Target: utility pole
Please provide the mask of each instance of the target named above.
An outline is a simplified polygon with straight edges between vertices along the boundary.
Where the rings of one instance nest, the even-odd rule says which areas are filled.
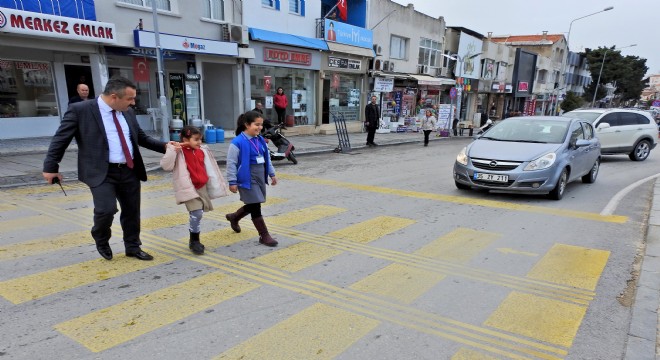
[[[162,51],[160,43],[158,22],[158,18],[156,0],[151,0],[152,8],[152,12],[154,27],[156,50],[158,73],[159,86],[160,96],[159,100],[160,104],[160,111],[162,115],[161,126],[161,141],[169,141],[169,117],[167,112],[167,108],[164,82],[165,84],[165,76],[162,61]]]

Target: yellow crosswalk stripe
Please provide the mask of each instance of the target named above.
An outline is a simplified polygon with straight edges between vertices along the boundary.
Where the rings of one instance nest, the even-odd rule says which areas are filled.
[[[395,264],[387,266],[351,285],[351,289],[369,293],[378,294],[404,303],[409,304],[443,280],[446,276],[434,271],[423,269],[405,264]],[[462,228],[459,228],[433,241],[415,252],[415,254],[427,256],[431,258],[454,261],[458,263],[466,262],[501,235]]]
[[[28,216],[22,217],[16,219],[0,221],[0,232],[6,232],[22,230],[29,228],[39,227],[54,224],[57,220],[53,218],[45,215],[36,215],[32,216]]]
[[[470,349],[464,348],[460,348],[451,358],[451,360],[498,360],[499,358],[494,357],[484,353]]]
[[[14,304],[18,304],[48,296],[56,293],[136,271],[159,265],[173,260],[172,257],[160,253],[155,255],[153,261],[139,261],[125,257],[121,254],[117,254],[111,262],[104,259],[96,259],[75,264],[0,282],[0,295]]]
[[[0,211],[4,212],[7,211],[15,210],[19,207],[17,205],[13,204],[5,203],[7,204],[0,204]]]
[[[78,231],[80,232],[67,233],[54,237],[43,238],[4,246],[0,246],[0,260],[4,260],[42,254],[48,252],[54,251],[77,246],[94,244],[90,231]]]
[[[545,298],[535,295],[512,292],[486,321],[484,325],[558,345],[570,348],[588,307]]]
[[[295,272],[322,262],[344,252],[340,250],[332,249],[314,244],[303,242],[256,258],[255,262],[286,271]],[[413,220],[384,216],[379,217],[356,224],[331,233],[346,239],[363,243],[374,240],[412,224]],[[324,214],[332,215],[345,209],[329,207],[315,207],[308,210],[312,215],[304,215],[305,210],[298,216],[294,214],[273,222],[277,224],[296,225],[310,218],[322,218]]]
[[[361,243],[367,243],[399,230],[415,223],[414,220],[397,217],[387,216],[378,216],[378,217],[329,233],[328,236],[344,239],[348,239],[354,242]]]
[[[320,205],[287,212],[286,214],[267,217],[268,224],[279,225],[281,226],[292,227],[311,222],[316,221],[345,212],[347,209],[332,206]]]
[[[590,290],[595,290],[597,284],[601,274],[608,260],[610,252],[608,251],[561,244],[555,244],[527,275],[530,278],[562,284]]]
[[[340,354],[351,345],[377,327],[380,322],[376,320],[328,305],[317,303],[289,318],[264,331],[243,343],[214,358],[216,360],[234,359],[239,360],[261,360],[265,359],[274,360],[305,359],[332,359]]]
[[[259,285],[239,278],[222,274],[218,272],[213,272],[155,292],[134,298],[101,310],[95,311],[74,319],[55,325],[55,329],[61,332],[94,352],[98,352],[106,350],[194,314],[224,301],[246,293],[258,287]]]

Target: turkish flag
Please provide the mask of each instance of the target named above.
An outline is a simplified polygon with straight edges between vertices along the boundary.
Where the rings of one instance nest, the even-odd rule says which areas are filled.
[[[133,76],[135,82],[149,82],[150,79],[148,62],[146,58],[133,58]]]
[[[337,7],[339,11],[339,17],[344,21],[348,20],[347,19],[347,0],[338,0]]]
[[[271,76],[264,76],[264,90],[265,92],[269,92],[271,89],[272,82],[271,81]]]

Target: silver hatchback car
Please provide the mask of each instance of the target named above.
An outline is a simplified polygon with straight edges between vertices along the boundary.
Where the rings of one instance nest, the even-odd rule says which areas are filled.
[[[597,179],[600,163],[600,143],[591,124],[585,120],[560,117],[529,116],[509,118],[495,125],[463,149],[457,156],[453,171],[456,186],[460,189],[480,189],[524,193],[543,193],[556,200],[562,199],[567,183],[581,178],[584,183],[592,183]]]

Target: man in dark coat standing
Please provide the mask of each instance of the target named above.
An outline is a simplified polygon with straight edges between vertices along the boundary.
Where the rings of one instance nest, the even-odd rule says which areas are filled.
[[[367,134],[366,145],[371,146],[377,146],[374,140],[376,130],[379,126],[380,118],[380,112],[377,103],[377,97],[372,95],[371,102],[365,108],[365,126],[367,130]]]
[[[123,233],[126,256],[144,260],[153,260],[152,256],[140,249],[140,203],[141,181],[146,181],[147,176],[144,164],[139,150],[139,146],[165,154],[166,143],[150,137],[140,128],[134,112],[129,106],[135,104],[136,86],[129,79],[117,77],[109,80],[102,95],[95,100],[73,103],[64,115],[60,126],[53,137],[43,167],[43,175],[47,182],[52,184],[54,179],[61,181],[62,176],[59,172],[59,165],[71,140],[75,137],[78,148],[78,179],[88,185],[92,194],[94,206],[94,216],[91,234],[96,243],[97,250],[104,259],[111,260],[113,256],[109,243],[114,215],[117,211],[117,201],[121,207],[120,221]]]

